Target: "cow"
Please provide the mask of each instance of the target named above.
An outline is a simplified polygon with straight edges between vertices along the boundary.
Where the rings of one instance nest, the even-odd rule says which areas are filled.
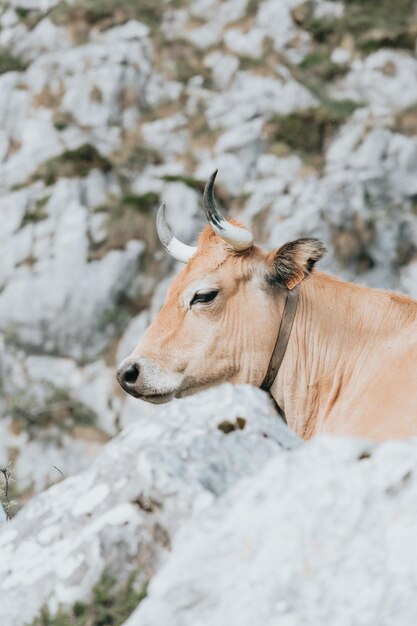
[[[208,224],[200,235],[197,247],[186,246],[173,235],[166,221],[164,204],[160,207],[157,217],[157,234],[168,253],[186,265],[170,284],[165,304],[132,353],[120,366],[116,376],[123,389],[133,396],[154,403],[167,402],[227,381],[261,387],[269,376],[269,390],[290,428],[305,440],[319,433],[365,438],[376,441],[417,435],[417,302],[408,297],[384,290],[371,289],[344,281],[317,270],[315,266],[325,252],[325,245],[315,238],[301,238],[268,252],[253,244],[253,234],[238,222],[226,220],[216,204],[214,193],[215,172],[205,187],[203,202]],[[278,362],[273,362],[278,347]]]

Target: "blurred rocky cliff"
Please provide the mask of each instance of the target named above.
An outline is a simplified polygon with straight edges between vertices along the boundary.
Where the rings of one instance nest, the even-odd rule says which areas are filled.
[[[8,0],[0,4],[0,383],[0,467],[12,462],[14,476],[10,497],[19,504],[33,493],[87,467],[106,441],[124,427],[151,414],[154,408],[123,396],[113,380],[116,363],[129,354],[162,301],[167,282],[176,268],[163,252],[155,236],[155,214],[161,199],[167,202],[169,219],[179,237],[191,243],[201,227],[201,191],[210,172],[219,167],[218,196],[231,213],[253,227],[257,241],[271,248],[293,237],[313,235],[325,240],[330,252],[320,266],[345,278],[417,294],[417,17],[415,0],[308,0],[72,0]]]

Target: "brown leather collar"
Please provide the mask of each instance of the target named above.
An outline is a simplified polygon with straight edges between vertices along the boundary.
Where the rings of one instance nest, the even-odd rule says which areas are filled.
[[[269,363],[266,375],[261,385],[261,389],[270,392],[271,387],[277,375],[285,355],[292,329],[299,299],[299,284],[291,290],[287,292],[285,303],[275,347]]]

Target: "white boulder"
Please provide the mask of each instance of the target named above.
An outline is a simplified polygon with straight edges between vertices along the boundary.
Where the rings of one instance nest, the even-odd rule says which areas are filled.
[[[122,580],[139,565],[145,578],[151,575],[169,555],[168,548],[184,520],[194,513],[207,509],[226,491],[244,477],[259,471],[266,461],[285,447],[297,445],[297,438],[288,431],[277,416],[267,396],[261,392],[245,386],[237,388],[227,385],[160,409],[152,422],[138,414],[137,423],[133,424],[107,446],[90,468],[78,476],[70,478],[32,499],[11,522],[3,526],[0,532],[0,594],[2,598],[2,626],[22,626],[33,620],[45,604],[53,613],[59,606],[70,607],[77,600],[87,600],[91,590],[105,569]],[[24,589],[25,603],[19,602]],[[226,434],[231,427],[234,431]]]
[[[183,526],[175,538],[171,557],[156,575],[148,588],[148,596],[124,626],[217,626],[222,623],[230,626],[320,624],[392,624],[408,626],[413,623],[417,609],[415,590],[417,585],[417,515],[414,503],[417,497],[417,441],[385,443],[372,451],[359,441],[318,437],[302,447],[276,455],[258,472],[241,481],[206,511],[197,514]]]

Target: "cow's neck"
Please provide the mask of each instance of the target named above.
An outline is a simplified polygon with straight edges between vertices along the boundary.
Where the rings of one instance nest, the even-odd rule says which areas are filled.
[[[375,349],[375,345],[392,327],[389,319],[396,315],[400,307],[393,302],[393,295],[386,292],[368,290],[317,272],[302,283],[298,307],[293,328],[284,359],[270,392],[284,413],[290,427],[306,440],[318,432],[327,430],[327,423],[339,398],[350,384],[355,368],[366,366],[367,353]]]

